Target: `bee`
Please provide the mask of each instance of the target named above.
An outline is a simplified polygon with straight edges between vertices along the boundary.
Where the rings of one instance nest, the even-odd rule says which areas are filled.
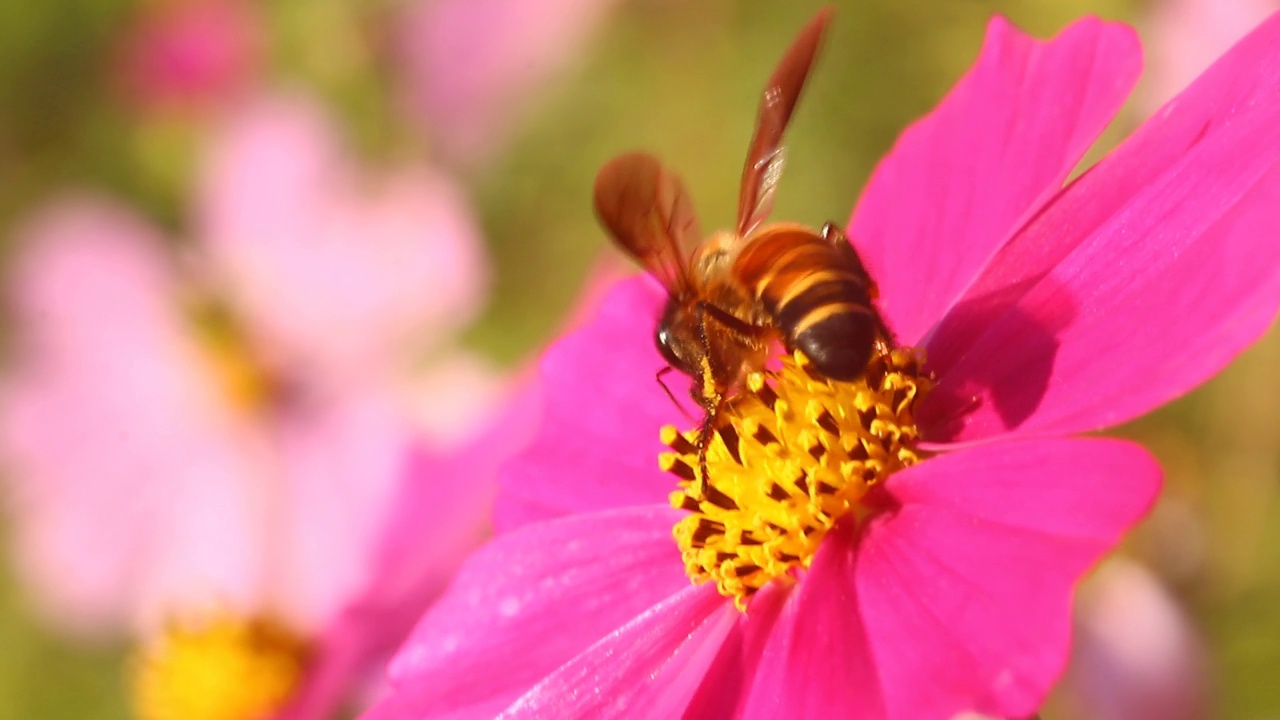
[[[834,381],[853,381],[862,375],[876,348],[890,341],[890,335],[874,305],[875,286],[845,234],[831,222],[818,231],[798,223],[767,223],[784,162],[782,139],[832,14],[830,7],[820,12],[797,35],[766,84],[742,176],[736,228],[703,237],[689,194],[678,177],[650,153],[627,153],[611,159],[598,173],[593,191],[596,216],[619,247],[648,270],[668,290],[669,298],[656,329],[656,343],[667,364],[695,379],[693,397],[706,412],[699,447],[705,465],[705,448],[719,412],[740,391],[748,374],[763,369],[777,343],[806,354],[816,371]]]

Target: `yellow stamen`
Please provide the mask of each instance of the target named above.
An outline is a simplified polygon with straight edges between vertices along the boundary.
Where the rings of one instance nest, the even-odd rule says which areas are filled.
[[[307,651],[305,643],[277,622],[263,619],[243,619],[220,613],[203,621],[177,623],[142,649],[135,661],[132,682],[133,700],[140,720],[260,720],[272,716],[286,704],[298,686],[305,670]]]
[[[793,569],[807,568],[823,537],[842,518],[855,509],[866,492],[894,472],[919,461],[913,405],[932,388],[932,380],[921,371],[922,360],[910,347],[879,351],[860,380],[848,384],[822,378],[800,352],[782,359],[781,371],[750,375],[745,389],[720,412],[705,454],[706,479],[702,477],[697,430],[681,433],[672,426],[663,427],[661,440],[673,450],[660,455],[660,467],[679,476],[681,489],[671,495],[671,505],[691,512],[673,528],[689,575],[697,583],[711,581],[742,610],[750,596],[775,579],[791,577]]]
[[[275,395],[278,382],[254,355],[243,329],[236,321],[227,305],[210,298],[202,297],[190,305],[188,314],[196,332],[196,337],[224,392],[235,408],[253,410],[261,407]]]

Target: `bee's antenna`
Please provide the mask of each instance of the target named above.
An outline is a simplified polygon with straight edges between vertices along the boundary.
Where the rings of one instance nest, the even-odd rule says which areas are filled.
[[[670,389],[665,383],[663,377],[675,369],[671,365],[667,365],[656,373],[655,379],[666,393],[672,402],[682,413],[691,422],[694,418],[688,411],[676,398]]]

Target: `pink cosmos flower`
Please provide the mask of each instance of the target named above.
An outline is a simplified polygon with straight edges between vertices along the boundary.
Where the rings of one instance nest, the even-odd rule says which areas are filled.
[[[133,28],[121,39],[118,80],[127,96],[146,110],[197,110],[223,105],[244,92],[259,63],[262,48],[261,21],[253,3],[240,0],[180,0],[176,2],[148,3]]]
[[[1120,559],[1108,562],[1082,589],[1076,620],[1075,653],[1062,685],[1074,705],[1073,715],[1098,720],[1195,720],[1211,716],[1207,661],[1201,641],[1182,608],[1151,572],[1134,562]]]
[[[535,3],[507,0],[418,0],[409,7],[397,28],[397,49],[401,59],[405,105],[438,133],[442,152],[453,160],[481,160],[493,150],[495,138],[506,130],[514,111],[532,98],[584,48],[617,0],[557,0]]]
[[[198,242],[181,262],[147,220],[109,200],[84,195],[55,202],[20,228],[12,288],[16,323],[15,357],[3,387],[0,439],[7,465],[18,563],[47,616],[65,626],[102,633],[126,625],[148,638],[172,621],[210,613],[278,621],[302,641],[308,657],[291,717],[322,717],[333,710],[405,632],[485,530],[499,461],[519,439],[525,399],[506,404],[499,374],[448,341],[479,309],[486,281],[481,242],[462,197],[445,178],[418,167],[376,174],[360,169],[343,151],[334,128],[317,108],[298,98],[272,98],[244,109],[212,141],[196,204]]]
[[[1071,633],[1071,595],[1078,578],[1151,506],[1161,478],[1157,464],[1140,446],[1113,439],[1070,437],[1136,417],[1202,383],[1265,330],[1280,307],[1280,244],[1274,234],[1280,184],[1280,18],[1273,17],[1088,172],[1063,186],[1084,151],[1124,100],[1139,72],[1139,46],[1128,27],[1092,20],[1079,21],[1049,43],[1033,41],[997,18],[976,64],[935,111],[907,130],[873,175],[853,215],[850,235],[880,287],[880,307],[901,344],[923,348],[938,383],[919,408],[919,430],[931,454],[867,492],[862,508],[824,537],[808,569],[763,587],[742,613],[710,584],[691,584],[671,529],[690,514],[667,505],[674,478],[655,467],[660,426],[685,421],[652,378],[662,362],[653,346],[652,327],[665,298],[655,283],[641,278],[618,286],[592,322],[553,345],[542,362],[545,420],[532,446],[506,469],[496,518],[501,534],[467,561],[442,599],[427,613],[390,667],[392,693],[365,716],[371,719],[521,717],[949,718],[969,709],[1000,718],[1031,716],[1064,667]]]

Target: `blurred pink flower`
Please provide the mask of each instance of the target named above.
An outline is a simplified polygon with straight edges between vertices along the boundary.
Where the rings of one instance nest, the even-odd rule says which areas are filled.
[[[400,59],[405,105],[439,136],[441,153],[453,160],[477,160],[492,153],[520,109],[539,94],[551,79],[580,54],[617,0],[558,0],[536,3],[513,0],[418,0],[409,7],[397,29],[397,48]]]
[[[459,190],[444,176],[421,167],[380,174],[358,173],[335,139],[334,129],[320,113],[295,101],[281,100],[265,104],[228,122],[224,133],[212,141],[202,180],[197,215],[200,232],[238,310],[248,319],[251,333],[267,337],[296,363],[300,358],[329,377],[362,377],[403,374],[409,344],[417,342],[419,352],[432,349],[421,342],[448,337],[474,320],[486,295],[488,278],[477,229]]]
[[[1151,51],[1150,69],[1145,79],[1142,95],[1146,106],[1151,110],[1165,103],[1197,76],[1228,48],[1280,7],[1278,0],[1157,0],[1148,5],[1147,34]]]
[[[1077,613],[1074,653],[1064,684],[1076,715],[1094,720],[1196,720],[1210,716],[1207,660],[1202,644],[1184,611],[1154,575],[1134,562],[1117,559],[1106,564],[1083,588]]]
[[[1280,24],[1277,17],[1243,42],[1093,169],[1062,187],[1081,156],[1124,100],[1139,72],[1139,47],[1129,28],[1093,20],[1079,21],[1050,43],[1037,42],[995,19],[976,65],[935,111],[906,131],[872,177],[852,218],[852,236],[880,287],[880,305],[901,343],[924,348],[938,384],[919,409],[927,458],[892,475],[824,538],[807,571],[764,587],[741,614],[709,584],[691,585],[671,528],[688,514],[667,505],[674,479],[655,467],[660,426],[682,420],[651,375],[662,363],[650,335],[665,294],[646,278],[620,284],[591,323],[552,346],[541,365],[546,416],[532,447],[507,466],[498,501],[498,536],[467,561],[442,599],[427,613],[391,665],[392,692],[365,716],[382,720],[443,717],[829,717],[925,720],[975,711],[998,717],[1030,717],[1064,668],[1071,638],[1071,593],[1079,577],[1148,509],[1159,487],[1160,471],[1146,450],[1125,441],[1070,437],[1142,414],[1203,382],[1263,332],[1280,306],[1280,247],[1273,235],[1280,190]]]
[[[178,0],[144,3],[136,23],[120,41],[118,79],[128,97],[146,110],[201,110],[224,105],[245,91],[261,60],[262,42],[261,18],[255,4],[246,0]]]
[[[479,309],[487,279],[481,241],[461,195],[443,178],[420,168],[367,174],[344,154],[336,132],[317,108],[298,98],[259,101],[234,117],[211,144],[196,211],[199,244],[179,263],[157,229],[128,209],[100,198],[76,197],[54,203],[19,229],[12,288],[17,326],[14,361],[4,384],[0,438],[9,470],[18,562],[52,620],[99,633],[126,623],[148,636],[169,619],[216,609],[238,615],[277,617],[310,641],[314,655],[297,717],[317,717],[330,710],[399,639],[485,530],[499,460],[518,442],[529,399],[503,400],[503,380],[480,360],[452,347],[450,339]]]

